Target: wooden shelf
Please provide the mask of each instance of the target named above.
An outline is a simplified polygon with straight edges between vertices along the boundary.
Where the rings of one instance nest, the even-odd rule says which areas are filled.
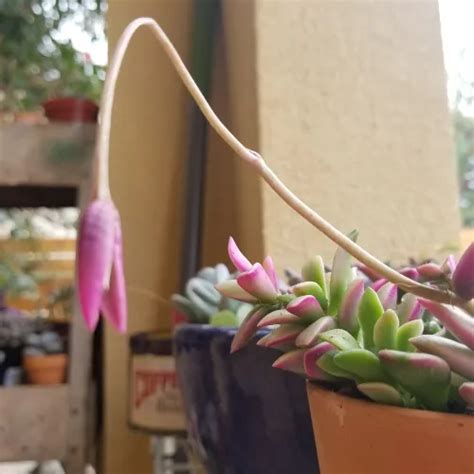
[[[56,123],[37,125],[16,123],[5,125],[0,125],[0,186],[30,185],[43,186],[72,186],[79,187],[88,176],[95,138],[95,124],[73,123]]]
[[[0,460],[5,461],[33,460],[42,461],[53,459],[65,459],[67,444],[68,401],[68,385],[43,386],[24,385],[0,389]]]

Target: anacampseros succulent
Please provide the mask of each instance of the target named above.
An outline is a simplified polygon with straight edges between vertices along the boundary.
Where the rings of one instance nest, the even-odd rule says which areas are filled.
[[[295,372],[311,380],[351,389],[379,403],[440,411],[462,412],[474,408],[474,319],[463,309],[400,292],[394,284],[381,280],[370,283],[359,275],[349,254],[340,248],[336,251],[330,272],[326,272],[323,260],[319,256],[312,259],[302,269],[303,280],[290,287],[278,283],[272,261],[269,257],[262,263],[251,264],[231,238],[228,247],[229,256],[239,272],[237,278],[215,286],[224,296],[253,302],[254,306],[241,326],[233,342],[232,350],[237,351],[249,342],[258,328],[269,327],[272,331],[259,341],[259,345],[280,349],[284,353],[274,362],[274,367]],[[428,281],[433,285],[447,286],[465,298],[473,297],[474,252],[472,244],[457,263],[451,256],[441,265],[430,263],[406,271],[411,277]],[[355,231],[350,237],[356,239]]]

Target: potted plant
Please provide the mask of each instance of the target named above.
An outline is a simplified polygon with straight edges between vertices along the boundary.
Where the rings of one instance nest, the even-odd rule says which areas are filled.
[[[56,3],[49,5],[33,0],[19,0],[14,2],[3,2],[0,15],[0,120],[9,122],[38,123],[44,121],[42,106],[46,115],[50,120],[71,121],[95,121],[98,109],[94,101],[99,99],[105,68],[92,63],[90,56],[76,50],[71,40],[64,36],[67,24],[76,15],[83,15],[84,31],[92,41],[97,39],[103,24],[104,2],[95,2],[95,6],[79,1],[74,5]]]
[[[59,384],[64,382],[65,378],[68,357],[64,349],[64,343],[59,335],[53,331],[46,331],[38,333],[33,333],[28,336],[26,342],[26,346],[23,351],[23,365],[28,381],[34,384],[39,384],[43,385],[52,384]]]
[[[187,322],[178,326],[173,337],[177,371],[187,416],[188,432],[195,451],[209,473],[237,473],[256,474],[296,472],[306,472],[313,469],[317,462],[303,381],[292,374],[279,373],[271,369],[271,364],[278,355],[277,351],[256,346],[250,346],[235,356],[230,357],[230,345],[240,323],[254,305],[221,296],[214,286],[224,284],[232,277],[225,265],[219,264],[214,267],[205,267],[186,283],[185,295],[174,294],[171,301],[179,315],[178,320]],[[257,340],[265,336],[269,330],[261,330],[256,334]],[[242,424],[242,416],[245,412],[246,422]],[[278,418],[275,413],[282,413]]]
[[[339,248],[335,253],[331,274],[326,274],[322,259],[316,256],[303,270],[304,281],[297,283],[284,292],[272,285],[271,276],[259,263],[252,265],[232,242],[229,254],[240,273],[236,279],[217,286],[222,295],[248,300],[250,295],[255,301],[255,307],[246,318],[233,341],[232,348],[234,352],[244,347],[258,328],[272,327],[272,331],[256,344],[277,348],[284,352],[272,366],[300,374],[308,380],[308,394],[321,470],[325,473],[359,472],[368,473],[397,473],[409,468],[416,472],[445,472],[468,473],[474,470],[472,447],[474,439],[474,418],[468,414],[474,407],[474,320],[463,310],[406,293],[402,298],[395,284],[378,281],[369,285],[353,271],[350,254]],[[430,281],[432,285],[447,286],[467,300],[474,297],[474,244],[470,245],[458,263],[450,256],[441,266],[431,262],[417,266],[412,273],[418,279]],[[430,449],[422,449],[415,439],[422,439]]]

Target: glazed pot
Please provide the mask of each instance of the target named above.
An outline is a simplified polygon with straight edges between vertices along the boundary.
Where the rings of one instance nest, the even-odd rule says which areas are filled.
[[[59,97],[47,101],[43,105],[46,117],[52,122],[96,122],[99,108],[94,102],[86,99],[71,97]]]
[[[398,474],[403,473],[436,474],[472,474],[474,470],[474,416],[442,413],[395,407],[375,403],[339,394],[308,382],[307,389],[315,437],[317,443],[321,472],[325,474]]]
[[[54,384],[59,384],[64,382],[68,358],[67,354],[52,354],[50,355],[25,355],[23,358],[23,367],[26,373],[29,382],[33,384],[47,385]]]
[[[276,351],[256,346],[254,341],[237,353],[230,355],[230,343],[237,330],[200,325],[189,324],[177,328],[174,339],[177,372],[183,396],[187,417],[188,430],[194,448],[209,474],[314,474],[319,472],[314,444],[304,381],[296,375],[273,369],[272,363],[280,353]],[[257,337],[264,335],[267,331],[260,331]]]

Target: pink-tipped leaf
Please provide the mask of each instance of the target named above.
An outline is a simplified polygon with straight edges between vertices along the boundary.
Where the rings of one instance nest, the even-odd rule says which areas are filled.
[[[410,339],[410,343],[414,345],[419,351],[428,353],[440,357],[445,360],[453,371],[471,380],[474,380],[474,351],[465,346],[465,345],[451,339],[434,335],[421,335]]]
[[[407,293],[402,298],[401,302],[397,308],[397,312],[400,323],[401,324],[417,319],[421,318],[423,313],[423,309],[417,297],[413,294]]]
[[[449,332],[455,336],[458,340],[474,350],[474,318],[470,316],[463,310],[454,306],[450,306],[425,299],[419,299],[421,305],[425,308],[437,318]]]
[[[397,304],[397,299],[398,291],[397,286],[390,282],[388,282],[380,288],[377,292],[377,294],[382,305],[385,310],[391,309],[395,309]]]
[[[278,291],[280,286],[278,279],[273,261],[271,257],[267,256],[264,260],[262,264],[266,272],[273,284],[274,288]]]
[[[328,381],[335,380],[337,378],[320,368],[317,364],[318,359],[322,356],[327,352],[334,350],[334,346],[326,342],[322,342],[313,347],[309,349],[304,351],[304,367],[306,375],[309,379],[313,380],[317,380]]]
[[[466,402],[468,407],[472,409],[474,409],[474,382],[466,382],[461,385],[459,389],[459,393],[462,399]]]
[[[228,249],[228,254],[230,259],[238,271],[242,272],[247,271],[251,269],[252,265],[250,262],[240,250],[232,237],[229,237],[227,251]]]
[[[339,326],[354,335],[356,334],[359,328],[358,315],[358,310],[360,302],[364,293],[364,281],[361,279],[355,279],[349,286],[342,301],[338,318],[339,322]]]
[[[474,298],[474,241],[465,251],[461,257],[454,271],[452,279],[454,291],[463,298],[467,300]]]
[[[334,318],[330,316],[325,316],[312,323],[303,330],[298,336],[295,341],[295,345],[298,347],[309,347],[315,344],[318,340],[320,334],[336,327],[336,323]]]
[[[292,301],[287,305],[287,310],[291,313],[301,318],[310,319],[316,319],[321,317],[325,314],[319,302],[314,296],[310,295],[303,296],[298,297]]]
[[[264,337],[257,342],[258,345],[266,347],[277,347],[283,344],[293,343],[300,332],[301,332],[302,328],[300,325],[292,324],[288,324],[277,327],[269,334]]]
[[[301,319],[299,317],[292,314],[285,309],[279,309],[269,313],[258,323],[258,327],[261,328],[274,325],[280,324],[297,323]]]
[[[223,281],[215,285],[215,289],[222,295],[228,298],[234,299],[245,302],[252,303],[256,302],[257,298],[246,291],[238,284],[236,280],[229,280]]]
[[[288,371],[293,372],[300,375],[305,375],[304,363],[304,359],[305,349],[299,349],[297,350],[293,350],[282,355],[274,362],[272,366],[276,368]]]
[[[252,338],[255,334],[257,330],[259,321],[269,312],[269,309],[265,307],[261,307],[257,306],[252,309],[245,318],[238,330],[232,341],[231,346],[231,354],[239,350],[245,346]]]
[[[272,281],[263,267],[260,263],[256,263],[251,268],[251,269],[240,274],[237,278],[237,282],[240,287],[248,293],[257,298],[257,300],[269,303],[274,302],[279,294],[275,288]]]
[[[428,262],[430,263],[425,263],[418,266],[417,269],[418,272],[421,277],[426,280],[436,280],[440,279],[444,277],[444,273],[440,265],[434,263]]]

